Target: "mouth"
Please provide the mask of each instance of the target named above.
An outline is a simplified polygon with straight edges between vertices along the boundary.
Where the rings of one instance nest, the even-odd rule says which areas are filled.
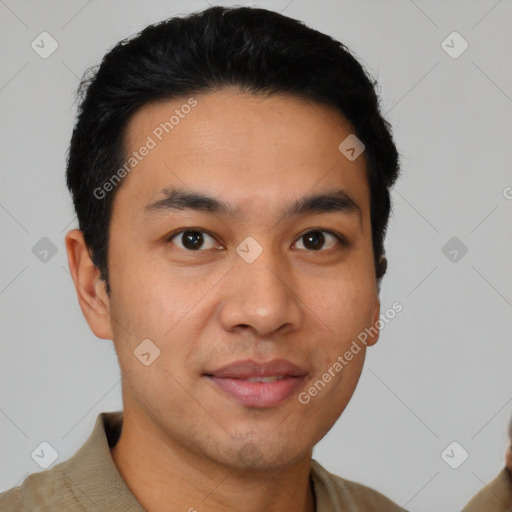
[[[288,398],[294,394],[306,378],[306,372],[296,365],[283,359],[278,359],[265,363],[258,363],[251,360],[236,362],[218,369],[205,373],[204,376],[218,389],[242,405],[255,408],[269,408],[278,406]]]

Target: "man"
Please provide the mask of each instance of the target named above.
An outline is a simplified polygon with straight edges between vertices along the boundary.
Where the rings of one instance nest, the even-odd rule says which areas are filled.
[[[508,426],[508,444],[505,455],[505,466],[495,479],[478,492],[463,509],[463,512],[479,512],[483,511],[502,512],[512,512],[512,416]]]
[[[381,117],[373,82],[344,45],[289,18],[264,9],[215,7],[148,27],[133,39],[121,42],[107,54],[97,72],[81,84],[82,100],[70,147],[66,177],[81,227],[65,235],[69,266],[83,314],[96,337],[113,340],[122,373],[123,411],[100,414],[90,438],[72,458],[26,480],[0,498],[1,510],[180,511],[394,511],[403,509],[375,490],[330,474],[312,458],[313,447],[329,431],[349,402],[362,371],[366,348],[376,343],[380,324],[379,285],[386,268],[383,241],[390,211],[389,190],[398,176],[398,156],[387,122]]]

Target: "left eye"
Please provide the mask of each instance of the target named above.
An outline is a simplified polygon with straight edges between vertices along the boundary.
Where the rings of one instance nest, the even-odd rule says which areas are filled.
[[[341,238],[328,231],[316,230],[312,230],[302,235],[298,240],[305,240],[308,247],[304,248],[315,251],[318,251],[320,247],[325,244],[326,240],[324,233],[327,234],[327,240],[330,240],[327,249],[329,249],[336,245],[336,244],[341,242]]]

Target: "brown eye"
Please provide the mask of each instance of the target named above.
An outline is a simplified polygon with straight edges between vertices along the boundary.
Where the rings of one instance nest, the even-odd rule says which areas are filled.
[[[171,236],[168,241],[185,250],[196,251],[203,249],[209,249],[214,247],[216,242],[212,237],[203,231],[197,230],[184,230]],[[179,240],[182,244],[171,242],[175,239]]]
[[[313,230],[306,233],[299,238],[299,241],[304,240],[303,245],[306,250],[317,251],[323,248],[325,249],[329,249],[336,245],[336,243],[340,243],[340,238],[332,233],[328,231],[318,230]],[[327,240],[327,248],[325,246]],[[327,237],[324,235],[325,233]]]

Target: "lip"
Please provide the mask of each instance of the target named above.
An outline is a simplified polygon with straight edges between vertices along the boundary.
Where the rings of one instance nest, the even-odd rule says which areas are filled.
[[[296,365],[285,359],[276,359],[266,362],[259,363],[250,359],[248,360],[237,361],[217,369],[205,372],[207,375],[222,378],[246,379],[252,377],[261,377],[277,375],[296,377],[305,376],[306,372]]]
[[[205,376],[214,386],[233,398],[243,405],[249,407],[264,408],[275,407],[291,396],[303,382],[306,376],[306,372],[296,365],[284,359],[276,359],[265,363],[259,363],[252,360],[238,361],[218,369],[206,372]],[[278,376],[282,378],[273,382],[252,382],[246,379],[258,377],[269,377]]]

